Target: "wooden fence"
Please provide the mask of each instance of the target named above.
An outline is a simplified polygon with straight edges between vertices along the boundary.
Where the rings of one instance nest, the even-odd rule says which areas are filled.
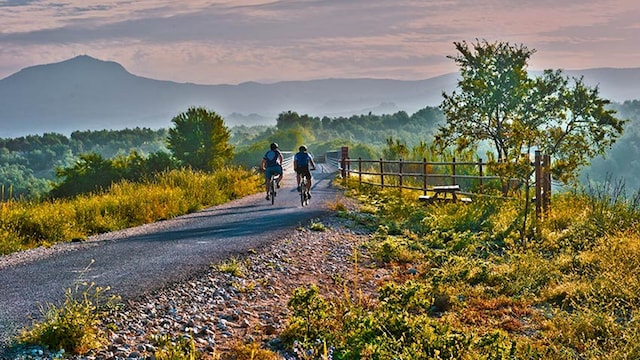
[[[523,183],[523,179],[510,179],[506,182],[509,188],[502,188],[503,182],[501,177],[490,174],[489,165],[480,159],[475,162],[458,162],[455,158],[450,162],[427,162],[425,158],[421,161],[388,160],[352,159],[348,158],[348,149],[344,148],[340,151],[327,152],[324,157],[328,163],[333,163],[340,171],[343,178],[357,177],[360,184],[368,184],[377,186],[422,191],[424,197],[435,188],[444,186],[457,185],[461,189],[458,193],[469,197],[480,196],[486,196],[486,189],[497,187],[502,190],[505,197],[508,190],[519,187]],[[551,204],[551,192],[550,157],[536,152],[533,165],[535,173],[535,194],[536,214],[540,218],[547,214]]]
[[[341,164],[343,178],[352,177],[358,177],[359,183],[413,190],[421,190],[425,196],[432,186],[451,185],[460,185],[465,189],[479,189],[478,193],[482,193],[483,188],[487,181],[500,179],[496,176],[488,176],[483,174],[486,164],[481,161],[475,162],[456,162],[454,158],[452,162],[427,162],[425,158],[421,161],[388,160],[381,159],[377,160],[350,159],[344,158]],[[470,175],[474,171],[468,168],[477,168],[478,175]],[[463,166],[469,171],[459,172]]]

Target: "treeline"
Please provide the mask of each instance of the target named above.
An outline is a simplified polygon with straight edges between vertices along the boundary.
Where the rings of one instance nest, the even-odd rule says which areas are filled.
[[[87,192],[106,187],[116,179],[122,179],[135,181],[155,172],[180,166],[174,155],[168,148],[170,129],[133,128],[121,130],[75,131],[69,137],[57,133],[0,139],[0,199],[19,198],[33,199],[45,196],[61,197]],[[442,120],[442,113],[436,108],[426,108],[410,115],[403,111],[387,115],[356,115],[349,117],[313,117],[290,111],[281,113],[276,120],[276,126],[239,126],[231,129],[231,136],[228,141],[234,148],[233,156],[227,165],[238,165],[250,168],[257,166],[269,143],[275,141],[280,144],[281,149],[293,151],[301,144],[308,144],[314,153],[319,154],[348,145],[353,156],[374,157],[380,156],[389,139],[402,139],[408,143],[418,143],[431,137]]]
[[[628,194],[636,192],[640,189],[640,100],[633,100],[618,104],[614,104],[614,107],[617,112],[619,117],[630,120],[625,126],[623,134],[607,153],[605,158],[599,157],[592,160],[590,167],[586,168],[581,177],[582,181],[586,183],[587,181],[594,182],[601,184],[608,182],[613,182]]]
[[[313,154],[323,154],[328,151],[338,150],[343,146],[348,146],[350,156],[354,158],[360,157],[369,159],[381,157],[390,148],[402,147],[411,150],[417,148],[426,149],[438,129],[444,122],[443,113],[436,107],[426,107],[411,115],[402,110],[393,114],[376,115],[371,113],[364,115],[355,115],[348,117],[315,117],[290,111],[283,112],[277,117],[275,127],[264,128],[260,133],[251,132],[251,128],[234,128],[232,140],[236,146],[235,163],[247,166],[255,166],[271,141],[277,141],[283,151],[295,151],[299,145],[305,144]]]
[[[136,180],[156,171],[178,167],[179,164],[168,149],[169,129],[134,128],[121,130],[75,131],[69,136],[53,133],[0,140],[0,199],[17,198],[37,198],[47,195],[62,196],[78,192],[85,192],[103,186],[112,179]],[[403,111],[392,114],[376,115],[371,113],[346,117],[315,117],[290,111],[280,113],[274,126],[238,126],[230,129],[231,136],[228,141],[233,148],[233,156],[227,165],[239,165],[248,168],[256,167],[271,142],[278,142],[282,150],[293,151],[301,144],[307,145],[312,153],[319,155],[349,145],[351,158],[397,158],[412,159],[431,158],[430,146],[439,127],[444,124],[444,115],[438,107],[427,107],[410,115]],[[640,101],[635,100],[614,105],[619,116],[630,120],[625,127],[625,133],[612,147],[605,158],[594,158],[592,165],[583,172],[583,180],[602,181],[616,179],[624,183],[629,191],[640,189],[640,180],[637,176],[640,172]]]
[[[78,161],[83,162],[82,155],[98,160],[113,159],[117,157],[125,158],[130,156],[139,157],[161,152],[166,152],[167,129],[154,130],[146,128],[133,128],[135,129],[90,131],[75,131],[68,137],[62,134],[50,133],[13,138],[0,139],[0,199],[17,198],[36,198],[48,193],[58,177],[60,170],[75,166]]]

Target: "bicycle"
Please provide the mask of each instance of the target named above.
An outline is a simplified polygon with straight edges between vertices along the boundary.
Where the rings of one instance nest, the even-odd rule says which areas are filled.
[[[275,199],[277,192],[276,193],[277,185],[276,177],[275,175],[271,175],[269,189],[271,204],[273,205],[275,201]]]
[[[301,204],[304,208],[304,206],[309,204],[310,197],[309,192],[307,185],[307,176],[303,176],[301,177],[300,188],[300,194]]]

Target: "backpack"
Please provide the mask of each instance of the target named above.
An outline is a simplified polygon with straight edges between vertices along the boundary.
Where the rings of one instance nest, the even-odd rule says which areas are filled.
[[[297,166],[302,167],[308,166],[308,164],[310,156],[308,153],[302,152],[300,152],[295,155],[295,158]]]
[[[267,167],[271,167],[278,166],[278,160],[279,156],[278,155],[278,151],[275,151],[271,150],[266,153],[264,157],[266,160],[266,165]]]

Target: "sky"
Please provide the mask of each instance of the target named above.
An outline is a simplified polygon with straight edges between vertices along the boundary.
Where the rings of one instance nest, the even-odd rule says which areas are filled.
[[[102,60],[118,62],[135,75],[161,80],[202,84],[237,84],[250,81],[265,83],[330,78],[366,78],[420,80],[456,71],[457,67],[449,56],[457,56],[454,42],[499,41],[525,46],[536,51],[528,62],[531,70],[554,69],[576,70],[601,67],[640,68],[640,0],[630,0],[230,0],[224,1],[176,0],[0,0],[0,80],[28,66],[60,62],[79,55],[88,55]]]

